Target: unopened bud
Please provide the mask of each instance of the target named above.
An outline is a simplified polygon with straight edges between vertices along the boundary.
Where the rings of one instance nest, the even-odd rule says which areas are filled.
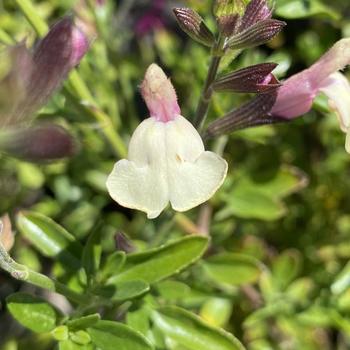
[[[115,236],[116,246],[118,250],[123,251],[126,253],[131,253],[135,251],[135,247],[132,242],[125,234],[121,232],[117,232]]]
[[[4,130],[0,135],[0,151],[4,152],[12,156],[30,161],[37,162],[52,160],[68,157],[73,155],[77,149],[75,140],[73,138],[65,129],[57,125],[48,124],[48,125],[35,126],[29,128]]]
[[[150,112],[150,115],[154,117],[159,121],[167,122],[174,119],[175,116],[181,114],[180,108],[177,102],[177,98],[175,90],[173,86],[161,68],[155,64],[151,64],[146,72],[144,80],[141,85],[141,93],[145,101]]]
[[[32,73],[27,82],[27,96],[24,102],[18,108],[17,114],[28,116],[47,102],[48,99],[66,77],[71,69],[76,66],[87,51],[89,46],[88,40],[82,32],[78,28],[74,26],[72,19],[69,17],[65,17],[54,25],[43,39],[39,43],[33,55],[34,65]]]
[[[226,43],[226,47],[233,49],[241,49],[254,47],[265,43],[272,39],[276,35],[279,33],[286,24],[285,22],[273,19],[265,19],[267,20],[260,21],[241,32],[229,38]]]
[[[211,47],[215,41],[214,36],[208,28],[203,19],[198,13],[191,9],[187,8],[174,8],[173,11],[181,29],[186,33],[193,39],[207,46]]]
[[[242,31],[248,28],[258,22],[267,19],[271,18],[272,12],[268,5],[267,1],[265,0],[251,0],[247,6],[246,10],[242,18],[240,26],[239,31]]]

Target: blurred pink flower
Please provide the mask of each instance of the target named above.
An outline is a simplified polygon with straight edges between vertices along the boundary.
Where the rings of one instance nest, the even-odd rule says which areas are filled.
[[[166,0],[153,0],[149,10],[146,11],[137,21],[135,25],[135,29],[136,35],[141,36],[141,37],[151,32],[156,29],[164,27],[164,11],[166,7]]]
[[[350,39],[343,39],[339,41],[313,65],[307,69],[287,79],[279,89],[275,103],[270,112],[272,116],[280,117],[286,119],[293,119],[303,115],[311,109],[314,98],[320,93],[324,93],[329,98],[329,105],[338,115],[341,130],[347,134],[346,147],[347,152],[350,154],[350,84],[343,74],[337,72],[350,64]]]

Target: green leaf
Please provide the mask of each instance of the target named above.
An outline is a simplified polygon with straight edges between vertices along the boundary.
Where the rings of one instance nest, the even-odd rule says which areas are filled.
[[[64,325],[60,325],[51,331],[51,334],[55,340],[59,341],[63,341],[67,340],[69,336],[69,332],[68,327]]]
[[[85,270],[89,284],[99,269],[101,258],[102,251],[101,242],[101,228],[99,224],[98,226],[92,233],[89,237],[85,246],[82,253],[82,264]]]
[[[165,336],[190,350],[206,350],[210,349],[221,350],[243,350],[244,348],[242,344],[231,334],[219,328],[212,327],[207,324],[197,316],[189,312],[177,307],[163,307],[154,312],[152,316],[156,326],[162,331]]]
[[[263,265],[257,260],[251,256],[232,253],[225,253],[223,254],[215,255],[204,261],[203,265],[206,275],[212,280],[220,284],[227,284],[237,286],[244,284],[256,282],[263,270]]]
[[[161,282],[156,285],[156,288],[161,297],[167,300],[183,300],[190,292],[190,287],[186,284],[181,282],[169,280],[166,280]]]
[[[339,20],[341,17],[341,15],[329,6],[325,5],[321,1],[317,0],[279,0],[277,2],[276,11],[275,11],[278,16],[289,19],[304,18],[315,16],[320,16],[328,18],[335,20]]]
[[[274,284],[278,289],[283,290],[296,278],[300,271],[301,267],[301,258],[299,252],[296,250],[290,249],[285,251],[276,258],[272,265],[272,271],[271,271],[273,279]]]
[[[227,203],[227,208],[218,213],[217,219],[226,219],[230,215],[234,215],[241,218],[251,219],[257,219],[269,221],[277,220],[285,214],[286,210],[283,204],[275,199],[258,192],[253,189],[249,188],[237,187],[230,195],[225,198]]]
[[[43,299],[26,293],[16,293],[11,295],[6,299],[7,303],[7,307],[11,314],[19,323],[35,332],[39,333],[50,332],[55,328],[57,320],[57,312],[53,306],[48,303]]]
[[[105,321],[103,320],[98,322],[94,327],[88,328],[88,333],[90,334],[92,341],[96,346],[102,350],[150,350],[154,348],[149,341],[140,333],[135,331],[131,328],[123,324],[111,321]]]
[[[141,307],[134,311],[129,311],[126,316],[126,321],[129,326],[135,330],[142,333],[143,335],[147,336],[148,333],[150,328],[150,309],[147,307]]]
[[[110,255],[109,255],[105,263],[101,272],[101,279],[105,279],[113,275],[115,275],[121,270],[124,265],[126,261],[126,255],[124,251],[117,251]]]
[[[243,173],[234,185],[231,191],[223,196],[227,206],[216,215],[216,219],[222,220],[232,215],[247,219],[251,218],[269,221],[276,220],[280,218],[286,213],[286,209],[281,199],[288,195],[297,191],[306,186],[307,182],[306,176],[299,169],[291,167],[282,167],[273,177],[263,181],[254,181]]]
[[[96,290],[95,293],[103,296],[113,301],[122,302],[120,301],[130,300],[139,297],[148,292],[150,288],[149,284],[142,280],[133,280],[129,281],[122,281],[118,282],[110,283]]]
[[[93,350],[94,348],[92,344],[86,344],[84,345],[78,344],[73,341],[69,339],[64,341],[59,342],[59,350]]]
[[[30,212],[20,212],[17,217],[17,226],[22,235],[45,256],[49,257],[53,257],[63,263],[65,267],[72,269],[76,269],[80,267],[80,258],[82,249],[80,245],[70,233],[69,233],[62,227],[49,218],[41,214]]]
[[[96,313],[97,314],[93,314],[85,316],[80,318],[74,319],[67,321],[67,326],[72,330],[76,330],[85,329],[92,326],[97,323],[100,319],[100,315]]]
[[[70,337],[72,341],[78,344],[82,345],[86,345],[90,343],[91,343],[91,338],[89,334],[86,331],[80,330],[79,331],[70,333]]]
[[[331,286],[331,289],[332,293],[338,295],[342,293],[348,289],[350,285],[350,262],[349,262],[336,277],[334,281]]]
[[[211,325],[218,327],[224,327],[230,319],[232,312],[232,302],[228,299],[220,298],[216,297],[214,298],[210,298],[206,300],[202,307],[200,312],[200,316],[207,322]]]
[[[127,258],[126,264],[119,274],[110,278],[108,283],[112,283],[124,281],[129,281],[137,279],[141,279],[150,284],[154,283],[179,272],[200,258],[207,248],[208,240],[207,238],[198,236],[192,236],[190,237],[186,237],[166,245],[141,253],[128,255]]]

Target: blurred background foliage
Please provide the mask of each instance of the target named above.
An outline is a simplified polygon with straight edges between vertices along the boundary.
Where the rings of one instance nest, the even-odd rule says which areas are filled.
[[[170,209],[155,220],[147,220],[145,214],[120,207],[109,198],[105,186],[107,176],[118,157],[100,131],[103,126],[80,110],[64,93],[59,92],[40,113],[38,120],[53,120],[69,129],[80,142],[79,153],[73,158],[49,164],[35,164],[1,155],[0,170],[0,213],[10,213],[16,238],[11,254],[18,262],[59,279],[74,289],[79,290],[77,275],[67,273],[67,266],[52,256],[22,227],[19,212],[25,210],[51,217],[83,244],[98,223],[104,254],[110,254],[124,247],[116,237],[116,232],[123,232],[130,240],[128,244],[140,251],[160,245],[195,231],[199,214],[212,213],[210,228],[211,244],[204,258],[181,274],[153,285],[149,294],[128,306],[128,316],[110,313],[107,318],[124,319],[136,329],[142,330],[142,313],[153,303],[176,305],[195,312],[208,323],[229,330],[250,350],[283,349],[350,349],[350,269],[346,265],[350,257],[350,157],[344,150],[344,135],[339,131],[336,118],[322,97],[317,99],[313,111],[292,123],[254,128],[234,133],[219,142],[212,142],[209,147],[220,149],[225,146],[223,154],[229,165],[229,174],[224,185],[204,210],[196,208],[183,214],[174,214]],[[37,13],[49,23],[68,13],[74,13],[95,38],[88,53],[77,69],[101,108],[111,118],[114,128],[127,144],[131,134],[140,121],[147,116],[147,110],[137,90],[148,64],[156,62],[169,74],[177,91],[183,116],[192,119],[207,71],[209,50],[190,40],[178,27],[171,10],[175,6],[191,7],[202,15],[213,30],[215,26],[211,13],[212,2],[199,0],[179,1],[146,0],[102,1],[47,0],[34,2]],[[275,73],[281,80],[311,64],[337,40],[350,36],[350,5],[348,0],[275,0],[275,18],[286,20],[287,28],[267,45],[246,51],[224,69],[229,70],[266,61],[280,63]],[[3,307],[0,314],[0,342],[3,350],[53,348],[50,336],[36,335],[22,329]],[[16,1],[4,0],[0,2],[0,44],[2,48],[12,39],[34,45],[36,38],[35,33],[18,8]],[[208,119],[213,120],[244,101],[247,95],[218,94],[213,97]],[[23,284],[0,272],[0,297],[3,304],[7,296],[16,291],[33,292],[33,288]],[[170,337],[166,344],[158,343],[158,349],[192,349]]]

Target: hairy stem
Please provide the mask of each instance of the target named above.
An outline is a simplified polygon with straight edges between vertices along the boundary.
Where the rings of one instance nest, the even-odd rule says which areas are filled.
[[[68,288],[64,285],[44,275],[37,272],[31,270],[25,266],[17,263],[10,256],[2,245],[0,243],[0,268],[4,270],[10,274],[14,278],[18,280],[24,281],[31,284],[50,291],[57,292],[65,296],[73,302],[77,303],[81,303],[83,301],[88,302],[86,296],[77,293]]]
[[[213,92],[211,86],[215,80],[223,53],[223,44],[221,38],[218,39],[212,50],[212,56],[210,65],[208,71],[207,76],[200,98],[195,115],[194,122],[194,126],[199,130],[201,130],[204,124],[207,114],[212,95]]]

